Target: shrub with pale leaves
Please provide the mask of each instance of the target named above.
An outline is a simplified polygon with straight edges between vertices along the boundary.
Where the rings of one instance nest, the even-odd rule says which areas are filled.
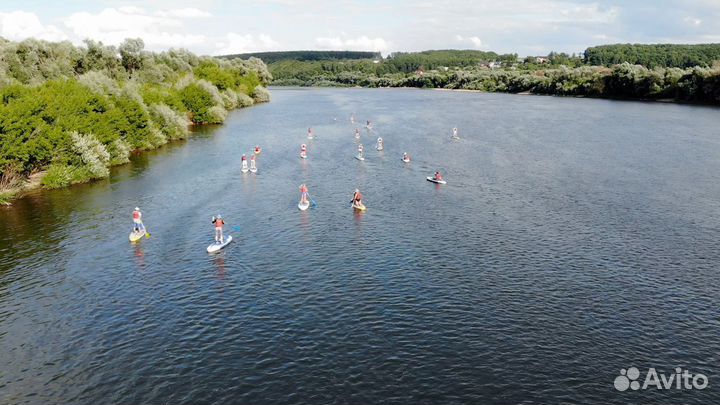
[[[112,79],[104,73],[99,71],[91,71],[78,76],[78,81],[83,85],[88,88],[96,94],[111,95],[115,96],[119,95],[121,91],[118,85],[118,82]]]
[[[224,122],[227,116],[228,112],[223,107],[219,106],[214,106],[208,109],[208,113],[209,119],[209,123],[218,124]]]
[[[238,107],[238,98],[236,92],[229,89],[221,92],[221,95],[223,99],[223,105],[226,110],[230,110],[234,109]]]
[[[247,107],[254,105],[255,101],[251,97],[244,93],[240,92],[236,92],[238,102],[238,106],[242,108]]]
[[[149,111],[154,122],[158,124],[162,132],[170,139],[185,139],[189,134],[189,127],[190,123],[186,116],[177,112],[165,104],[154,104],[149,107]]]
[[[107,149],[110,155],[110,165],[123,164],[129,162],[129,157],[131,152],[131,148],[129,144],[121,139],[117,139],[108,145]]]
[[[253,92],[253,98],[255,103],[259,103],[268,102],[270,101],[270,94],[268,90],[264,87],[260,86],[256,86]]]
[[[202,79],[196,81],[197,84],[212,96],[215,105],[223,105],[223,99],[218,88],[207,80]]]
[[[89,173],[92,178],[101,178],[109,176],[108,164],[109,165],[111,156],[103,144],[96,139],[92,134],[81,134],[77,132],[71,132],[72,145],[72,149],[80,158],[84,167]]]

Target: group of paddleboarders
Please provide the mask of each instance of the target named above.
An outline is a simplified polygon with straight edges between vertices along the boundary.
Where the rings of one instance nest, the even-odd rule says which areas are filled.
[[[137,206],[132,213],[133,225],[133,231],[131,235],[131,241],[136,241],[144,235],[149,237],[142,219],[142,213]],[[214,238],[216,244],[223,244],[225,240],[223,229],[225,222],[220,214],[212,217],[212,223],[215,233]],[[363,211],[367,208],[362,201],[362,195],[358,189],[355,189],[351,201],[351,206],[355,209]],[[310,203],[309,191],[307,185],[303,183],[299,187],[301,195],[299,205],[306,209]],[[250,159],[251,163],[251,168],[256,170],[255,161],[256,156],[262,151],[258,144],[256,145]],[[428,180],[445,184],[443,177],[439,170],[435,172],[432,178],[428,177]],[[304,158],[307,158],[307,145],[302,143],[300,156]],[[244,153],[241,158],[243,171],[247,171],[247,158]],[[358,144],[358,158],[363,159],[364,148],[362,144]],[[383,150],[383,140],[380,136],[377,140],[376,149]],[[403,162],[410,163],[410,156],[407,152],[403,152],[402,158]],[[459,139],[457,127],[454,127],[452,138]],[[308,130],[308,139],[314,137],[311,126]],[[356,137],[359,138],[359,129],[355,128]],[[367,120],[367,128],[371,127],[371,121]],[[354,114],[351,119],[354,123]],[[228,242],[230,241],[230,237],[228,237]],[[208,251],[211,251],[209,246]]]

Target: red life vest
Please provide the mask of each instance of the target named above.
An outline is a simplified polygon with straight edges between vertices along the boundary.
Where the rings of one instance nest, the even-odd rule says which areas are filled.
[[[133,214],[133,219],[138,220],[136,219],[140,219],[140,211],[134,211]]]

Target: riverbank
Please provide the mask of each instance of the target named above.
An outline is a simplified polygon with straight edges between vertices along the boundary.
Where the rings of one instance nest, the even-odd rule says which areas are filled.
[[[264,64],[258,59],[228,61],[210,57],[200,57],[183,50],[154,53],[143,50],[144,45],[140,39],[128,39],[118,48],[87,40],[86,47],[76,47],[70,55],[67,51],[68,44],[32,40],[0,43],[0,56],[9,61],[24,59],[33,62],[8,65],[0,71],[0,181],[0,203],[5,205],[28,190],[40,187],[51,189],[108,177],[111,167],[128,163],[130,154],[155,149],[173,140],[187,138],[190,125],[222,124],[231,110],[269,101],[270,95],[266,87],[271,78]]]
[[[40,188],[41,186],[42,179],[46,173],[44,170],[30,174],[29,176],[15,179],[9,184],[0,185],[0,205],[10,206],[12,204],[12,200],[22,197],[25,193]]]
[[[570,68],[563,66],[533,70],[506,68],[495,69],[479,67],[468,67],[376,75],[362,71],[313,71],[309,73],[299,68],[297,75],[285,70],[278,72],[272,85],[285,85],[319,87],[365,87],[370,88],[401,87],[456,90],[469,90],[506,93],[569,96],[630,100],[644,100],[669,101],[714,105],[720,105],[720,67],[708,68],[660,68],[648,69],[642,66],[625,63],[613,67],[585,66]]]

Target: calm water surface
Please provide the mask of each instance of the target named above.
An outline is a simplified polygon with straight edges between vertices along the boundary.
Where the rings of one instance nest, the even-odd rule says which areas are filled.
[[[116,169],[109,180],[56,191],[36,193],[0,211],[0,404],[180,403],[321,404],[698,403],[720,403],[720,274],[720,111],[714,108],[630,102],[412,90],[274,89],[272,103],[232,113],[224,126],[199,129],[190,140],[135,157],[131,164]],[[612,383],[622,367],[671,373],[676,366],[709,376],[706,390],[616,391]],[[212,240],[211,215],[222,213],[236,241],[220,254],[208,255],[204,249]],[[140,205],[151,237],[134,246],[128,242],[133,207]],[[239,173],[239,158],[256,144],[262,146],[257,175]],[[317,206],[306,212],[297,211],[298,185],[306,181]],[[356,186],[364,193],[368,211],[357,215],[348,205]],[[354,128],[361,128],[367,161],[355,161]],[[438,187],[424,180],[439,168],[449,183]],[[351,114],[374,123],[373,132],[348,122]],[[300,143],[308,143],[309,160],[298,159]],[[372,148],[377,135],[387,142],[382,153]],[[460,128],[461,141],[450,141],[452,126]],[[400,162],[404,150],[414,156],[411,165]],[[307,141],[307,127],[312,126],[318,139]]]

